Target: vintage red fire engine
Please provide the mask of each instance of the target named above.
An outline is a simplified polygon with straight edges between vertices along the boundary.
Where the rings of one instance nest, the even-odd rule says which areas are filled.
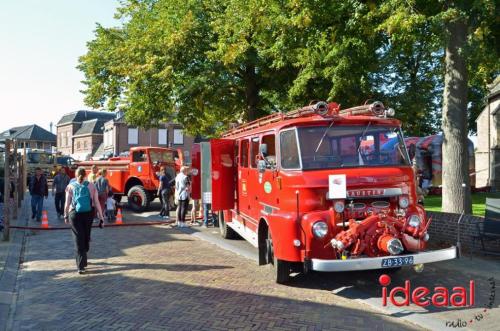
[[[127,196],[129,207],[135,211],[141,212],[147,209],[151,203],[156,197],[159,181],[157,174],[162,166],[166,168],[170,175],[174,178],[183,162],[183,158],[182,151],[169,148],[152,147],[143,146],[131,148],[128,156],[118,157],[113,157],[108,160],[100,161],[88,161],[78,162],[73,165],[73,168],[80,166],[86,167],[87,174],[91,172],[91,166],[97,165],[99,169],[107,169],[107,177],[116,200],[120,201],[123,196]]]
[[[219,214],[221,235],[227,239],[238,234],[259,249],[259,265],[272,264],[275,280],[280,283],[288,281],[292,271],[314,270],[327,272],[390,268],[454,259],[457,255],[456,247],[431,251],[426,250],[429,237],[428,230],[431,220],[427,219],[423,207],[417,203],[415,177],[405,145],[400,121],[392,118],[394,110],[386,108],[379,102],[342,110],[337,103],[320,102],[288,113],[274,114],[230,130],[220,139],[212,139],[209,144],[209,153],[203,153],[204,148],[196,148],[193,157],[193,168],[199,168],[208,161],[211,168],[209,172],[203,170],[194,176],[195,187],[207,172],[211,188],[210,193],[197,189]]]

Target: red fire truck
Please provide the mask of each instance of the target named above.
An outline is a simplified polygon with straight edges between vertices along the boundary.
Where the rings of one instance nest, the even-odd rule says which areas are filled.
[[[395,110],[386,108],[379,102],[342,110],[337,103],[320,102],[288,113],[274,114],[240,126],[225,133],[221,139],[211,139],[208,153],[193,156],[193,168],[209,162],[210,193],[198,188],[194,190],[219,213],[221,235],[226,239],[239,235],[258,248],[260,265],[271,264],[275,280],[280,283],[288,281],[292,271],[321,271],[325,272],[393,268],[409,265],[416,265],[456,258],[456,247],[431,251],[426,250],[429,237],[428,230],[430,222],[422,206],[417,203],[415,178],[404,142],[400,121],[390,118]],[[381,145],[391,139],[397,142],[395,149],[382,149]],[[195,188],[207,173],[202,168],[200,174],[193,177]]]
[[[72,167],[84,166],[89,174],[92,165],[97,165],[99,169],[107,169],[107,177],[114,194],[116,200],[119,202],[124,195],[128,197],[128,206],[135,211],[141,212],[148,208],[151,201],[155,200],[159,182],[157,174],[161,166],[165,166],[173,179],[178,171],[183,162],[183,154],[177,150],[169,148],[149,147],[135,147],[130,149],[129,155],[125,157],[114,157],[104,161],[86,161],[77,163]]]

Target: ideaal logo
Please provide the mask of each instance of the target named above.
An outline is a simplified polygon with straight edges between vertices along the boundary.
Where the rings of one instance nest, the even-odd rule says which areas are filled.
[[[383,306],[387,306],[388,298],[393,305],[398,307],[409,306],[411,302],[421,307],[432,305],[436,307],[474,307],[475,303],[475,282],[471,279],[467,287],[452,287],[451,293],[447,288],[439,286],[432,290],[423,286],[418,287],[412,290],[410,281],[406,279],[404,287],[395,287],[388,293],[387,287],[391,282],[390,276],[384,274],[379,277],[379,282],[382,286],[382,296]],[[495,301],[496,288],[494,278],[488,278],[490,288],[490,292],[488,302],[480,313],[475,313],[472,317],[467,320],[460,319],[452,321],[446,321],[446,327],[457,328],[463,328],[471,325],[472,323],[481,321],[485,318],[489,310],[493,308]],[[399,302],[395,297],[399,294],[403,295]]]
[[[421,307],[432,305],[436,307],[448,307],[446,306],[461,307],[474,306],[475,298],[475,285],[473,279],[469,283],[468,288],[464,287],[453,287],[451,292],[445,287],[438,286],[432,290],[424,286],[420,286],[412,290],[410,281],[406,279],[404,287],[398,286],[394,287],[388,294],[387,286],[391,283],[391,277],[385,274],[379,277],[379,282],[382,286],[382,300],[383,306],[387,306],[388,297],[393,305],[398,307],[409,306],[411,302]],[[403,296],[402,300],[398,301],[396,297],[399,293]]]

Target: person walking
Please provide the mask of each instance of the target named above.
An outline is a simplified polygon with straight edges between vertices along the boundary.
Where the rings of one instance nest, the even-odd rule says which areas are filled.
[[[70,181],[69,177],[65,172],[64,168],[60,168],[58,172],[54,178],[52,188],[52,196],[54,196],[55,205],[57,213],[58,219],[64,215],[65,197],[66,193],[65,192],[66,188]]]
[[[105,206],[108,195],[110,188],[108,179],[106,178],[107,174],[107,169],[103,169],[98,172],[100,176],[96,179],[94,183],[98,192],[98,196],[102,211],[103,210],[105,210]]]
[[[162,208],[160,212],[160,216],[167,220],[169,219],[170,209],[170,200],[171,184],[172,178],[168,173],[166,167],[161,167],[160,172],[159,182],[158,195],[161,199],[162,204]]]
[[[42,213],[43,207],[43,198],[48,199],[48,187],[47,180],[40,167],[35,168],[35,175],[31,177],[29,186],[29,190],[31,197],[32,219],[36,219],[37,222],[41,222]]]
[[[176,200],[178,201],[177,216],[177,227],[186,227],[185,218],[188,210],[190,193],[190,181],[188,175],[188,166],[182,166],[179,173],[175,179],[175,188]]]
[[[95,209],[100,220],[99,226],[102,227],[104,218],[98,199],[98,195],[97,190],[94,185],[85,179],[86,173],[84,167],[79,167],[76,172],[76,180],[66,187],[66,200],[64,216],[65,223],[70,223],[75,244],[76,265],[79,274],[83,274],[88,263],[87,256],[90,246],[90,231],[94,216]]]

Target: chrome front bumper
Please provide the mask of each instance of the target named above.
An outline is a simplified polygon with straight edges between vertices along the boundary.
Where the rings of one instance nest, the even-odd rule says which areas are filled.
[[[342,260],[335,260],[311,259],[310,262],[310,270],[325,272],[350,271],[380,269],[388,269],[381,267],[383,258],[413,256],[414,258],[412,265],[429,263],[453,259],[457,257],[457,246],[451,246],[449,248],[431,251],[405,255],[389,256],[381,257],[361,258]]]

